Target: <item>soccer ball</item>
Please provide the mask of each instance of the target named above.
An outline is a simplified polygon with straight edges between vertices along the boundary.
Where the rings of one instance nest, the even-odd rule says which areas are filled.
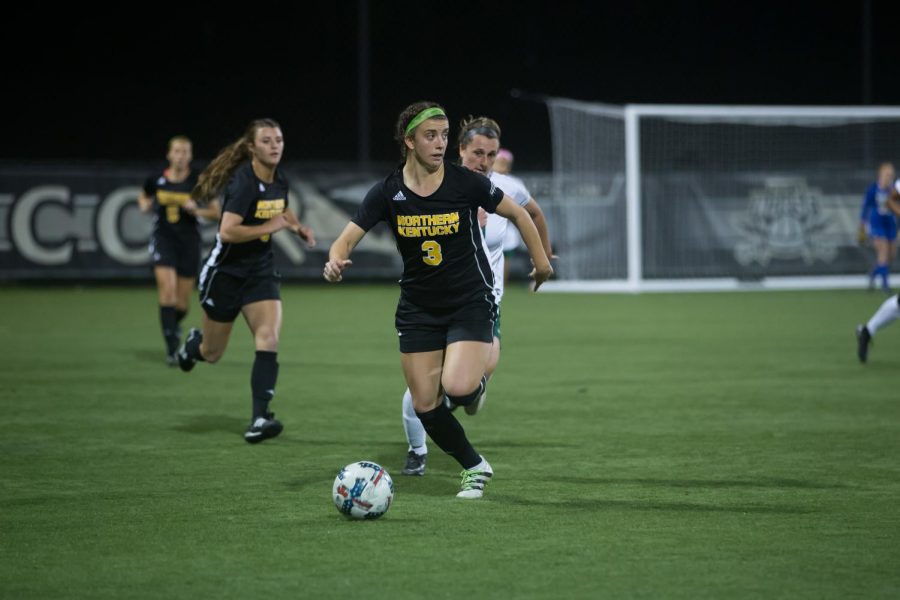
[[[348,465],[342,468],[334,481],[332,497],[339,512],[352,518],[359,519],[377,519],[387,512],[392,502],[394,490],[392,479],[385,469],[374,462],[360,461]]]

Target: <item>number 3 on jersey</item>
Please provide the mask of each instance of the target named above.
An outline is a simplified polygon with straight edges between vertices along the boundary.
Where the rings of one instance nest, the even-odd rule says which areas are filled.
[[[422,243],[421,248],[425,254],[422,258],[425,263],[431,266],[436,266],[440,264],[443,259],[441,251],[441,247],[439,243],[433,240],[427,240]]]

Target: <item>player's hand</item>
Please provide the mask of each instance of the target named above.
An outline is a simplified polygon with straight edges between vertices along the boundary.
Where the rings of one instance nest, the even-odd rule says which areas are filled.
[[[193,215],[196,214],[198,207],[197,203],[193,199],[189,198],[182,207],[183,210],[189,214]]]
[[[534,281],[533,291],[537,291],[544,282],[551,278],[554,272],[552,267],[548,261],[546,265],[540,268],[536,267],[533,269],[529,275]]]
[[[305,241],[307,246],[310,248],[316,247],[316,242],[314,233],[312,228],[302,224],[299,224],[291,228],[301,239]]]
[[[267,222],[273,229],[268,233],[273,234],[283,229],[287,228],[291,228],[291,225],[283,213],[277,215],[273,217]]]
[[[352,261],[348,259],[344,259],[340,260],[329,260],[325,265],[323,275],[326,281],[334,283],[342,281],[342,273],[348,266],[352,265]]]
[[[859,245],[865,245],[867,241],[867,234],[865,225],[861,224],[858,229],[857,236],[857,240]]]

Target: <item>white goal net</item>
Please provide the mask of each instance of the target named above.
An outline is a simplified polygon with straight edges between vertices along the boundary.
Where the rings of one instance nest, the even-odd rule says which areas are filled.
[[[561,257],[556,282],[548,289],[569,290],[739,289],[861,286],[872,262],[871,250],[857,246],[856,231],[864,190],[874,180],[879,162],[900,160],[900,108],[684,106],[646,105],[613,106],[551,98],[549,105],[553,146],[552,194],[549,201],[555,245]]]

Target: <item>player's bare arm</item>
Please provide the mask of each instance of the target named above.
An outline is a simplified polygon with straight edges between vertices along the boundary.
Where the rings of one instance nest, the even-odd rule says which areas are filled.
[[[189,204],[193,205],[191,210],[187,211],[197,216],[212,221],[217,221],[221,215],[221,204],[217,198],[214,198],[205,203],[200,203],[193,200],[194,199],[189,200],[185,207],[187,209]]]
[[[291,230],[304,240],[309,248],[315,247],[316,243],[314,232],[311,227],[308,226],[301,223],[293,211],[289,208],[287,208],[284,213],[286,219]]]
[[[138,197],[138,202],[139,208],[143,213],[147,213],[151,211],[153,207],[153,199],[145,193],[146,192],[141,191]]]
[[[243,217],[239,214],[226,211],[223,215],[219,230],[219,235],[223,243],[242,243],[261,238],[262,236],[274,233],[288,226],[288,223],[283,213],[278,215],[259,225],[251,226],[243,224]]]
[[[533,221],[528,212],[508,196],[504,195],[496,210],[497,214],[510,220],[518,229],[529,252],[534,268],[531,274],[535,282],[534,290],[537,291],[541,284],[552,276],[553,270],[548,257],[543,248],[540,237]]]
[[[900,192],[894,187],[888,200],[888,205],[890,209],[895,215],[900,216]]]
[[[539,235],[543,249],[548,258],[552,259],[559,258],[552,253],[552,246],[550,240],[548,226],[543,212],[537,201],[533,198],[530,198],[528,203],[523,206],[526,210],[534,223]]]
[[[330,248],[329,255],[329,259],[324,268],[323,275],[326,280],[330,282],[340,282],[342,279],[342,272],[353,263],[349,258],[352,251],[364,236],[366,232],[361,227],[350,221]]]

